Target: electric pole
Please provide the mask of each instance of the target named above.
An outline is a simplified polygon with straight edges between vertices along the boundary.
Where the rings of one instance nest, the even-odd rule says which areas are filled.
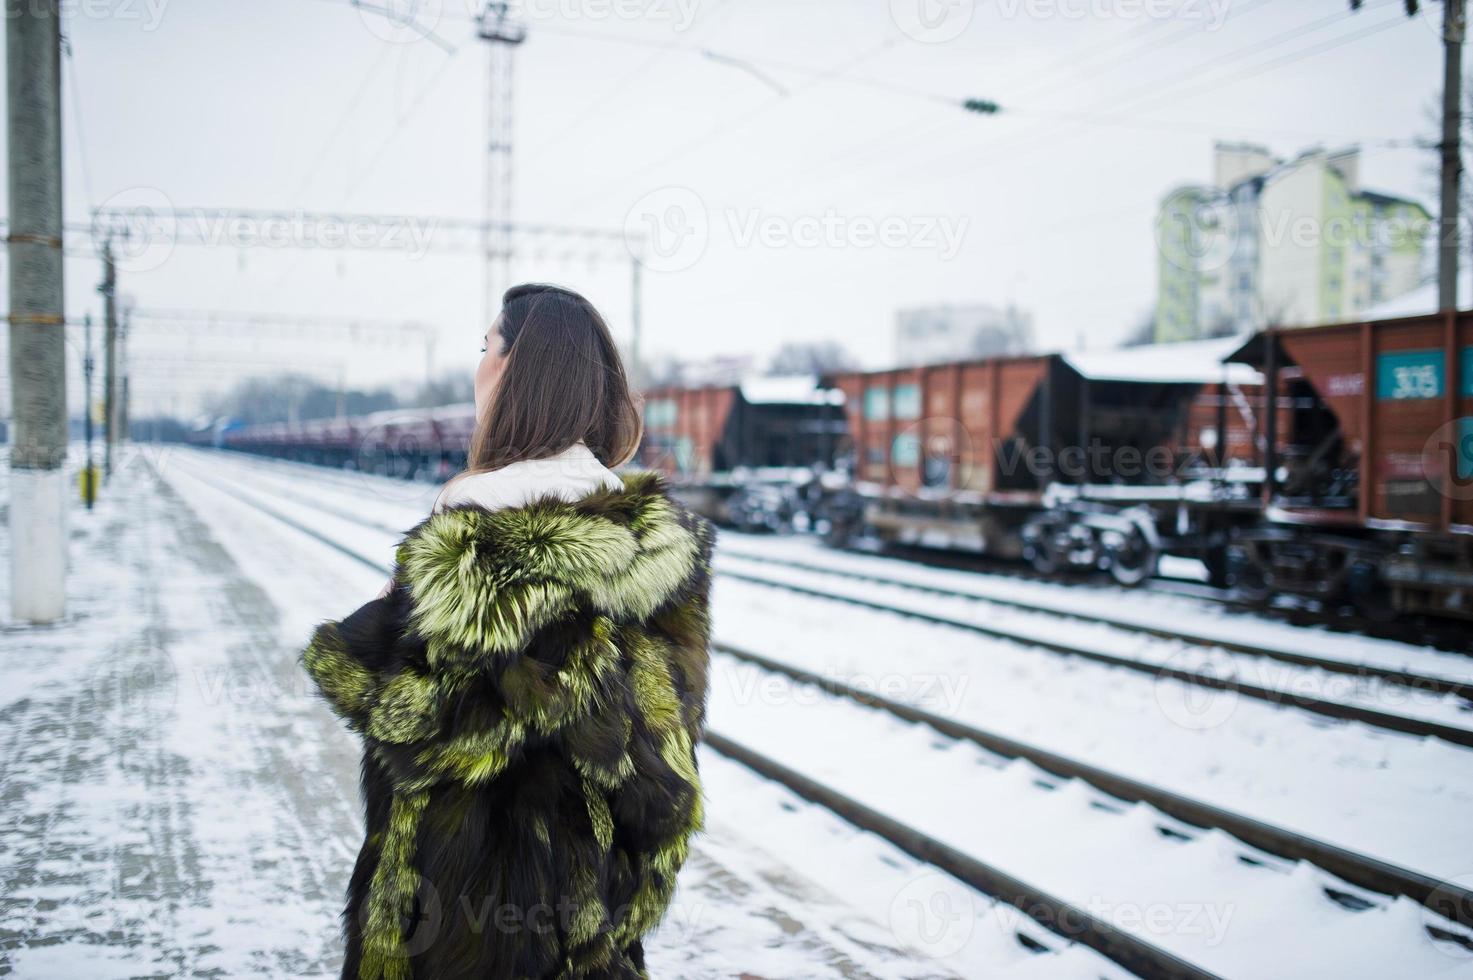
[[[96,473],[93,463],[93,421],[92,382],[95,366],[92,345],[92,318],[90,312],[84,319],[83,404],[85,452],[83,479],[83,493],[86,506],[89,511],[93,508],[96,495]]]
[[[113,465],[113,448],[117,431],[117,399],[116,394],[117,342],[116,272],[110,236],[104,242],[102,251],[103,279],[98,288],[104,299],[104,371],[103,394],[104,461],[104,477],[110,478]]]
[[[67,449],[63,283],[60,82],[60,20],[57,0],[5,0],[7,41],[8,179],[9,207],[9,366],[12,382],[12,431],[10,459],[11,613],[14,619],[34,623],[51,623],[64,616],[66,555],[64,466]]]
[[[117,343],[117,416],[115,424],[115,442],[120,444],[129,442],[130,414],[129,382],[131,373],[128,352],[132,305],[130,301],[124,305],[119,317]]]
[[[1459,200],[1461,176],[1461,157],[1460,153],[1462,81],[1461,61],[1465,27],[1465,0],[1443,0],[1444,82],[1442,96],[1442,130],[1439,144],[1440,164],[1440,211],[1438,233],[1438,305],[1440,311],[1456,310],[1458,299]],[[1420,0],[1402,0],[1408,18],[1418,16]],[[1351,11],[1358,11],[1364,0],[1350,0]]]
[[[1438,260],[1439,310],[1456,310],[1458,300],[1459,205],[1461,172],[1461,157],[1460,153],[1462,81],[1461,61],[1464,26],[1464,0],[1444,0],[1444,18],[1443,35],[1445,51],[1442,126],[1440,149],[1440,219]]]

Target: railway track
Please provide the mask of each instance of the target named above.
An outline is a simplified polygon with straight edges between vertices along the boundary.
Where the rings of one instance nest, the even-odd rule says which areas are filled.
[[[745,573],[723,566],[718,573],[726,578],[895,615],[992,638],[1025,644],[1032,647],[1159,677],[1166,677],[1206,689],[1226,691],[1344,721],[1354,721],[1391,731],[1418,736],[1441,738],[1454,744],[1473,747],[1473,729],[1313,696],[1288,688],[1270,687],[1215,674],[1111,653],[1077,643],[1039,637],[1025,630],[987,624],[827,590]],[[1443,682],[1436,678],[1422,678],[1428,689]]]
[[[1351,721],[1414,736],[1439,738],[1454,744],[1473,747],[1473,729],[1308,694],[1291,684],[1269,686],[1238,679],[1228,673],[1212,673],[1105,651],[1080,643],[1040,637],[1030,630],[980,622],[760,576],[732,569],[719,551],[717,559],[723,577],[901,616],[996,639],[1016,642],[1055,653],[1178,681],[1206,689],[1232,693],[1342,721]],[[1459,680],[1336,659],[1306,655],[1255,644],[1217,642],[1206,636],[1146,628],[1119,618],[1109,618],[1103,625],[1155,638],[1166,638],[1311,669],[1394,685],[1408,693],[1427,692],[1434,695],[1453,695],[1473,704],[1473,687]],[[920,593],[989,604],[1071,620],[1101,622],[1094,617],[1049,606],[847,572],[812,563],[775,561],[763,563],[786,566],[836,578],[872,582]],[[347,522],[399,538],[405,530],[314,499],[295,502]],[[754,561],[749,555],[733,556],[739,561]]]
[[[1209,601],[1226,608],[1268,618],[1291,626],[1320,628],[1339,633],[1405,642],[1414,633],[1414,642],[1451,652],[1473,655],[1473,638],[1465,625],[1420,616],[1404,617],[1393,624],[1371,619],[1348,607],[1327,607],[1322,603],[1299,596],[1282,596],[1279,601],[1267,603],[1250,601],[1222,587],[1156,576],[1135,588],[1149,593]],[[883,553],[922,566],[1003,576],[1023,581],[1056,583],[1064,579],[1039,574],[1021,561],[906,545],[888,545]],[[1115,589],[1123,588],[1105,573],[1079,573],[1072,581]],[[834,550],[871,557],[881,552],[868,548],[838,548]]]
[[[1111,797],[1131,803],[1142,802],[1192,827],[1223,831],[1250,847],[1295,862],[1304,862],[1375,893],[1405,896],[1464,926],[1473,928],[1473,890],[1248,817],[1013,739],[908,705],[756,653],[716,642],[712,650],[756,668],[931,729],[948,738],[968,742],[1002,757],[1025,760],[1054,776],[1078,780]],[[1206,977],[1211,975],[1073,906],[941,842],[717,732],[708,738],[710,747],[790,789],[1003,902],[1016,906],[1048,929],[1089,946],[1129,969],[1150,976]],[[192,472],[196,479],[377,572],[386,573],[389,567],[247,493]],[[1429,937],[1473,950],[1473,937],[1426,923]],[[1363,899],[1351,892],[1325,887],[1325,897],[1345,908],[1363,907]]]
[[[818,563],[726,550],[722,555],[735,559],[894,587],[925,594],[972,601],[1028,612],[1041,613],[1105,625],[1130,632],[1307,667],[1394,683],[1417,690],[1458,695],[1473,704],[1473,683],[1452,678],[1438,677],[1387,667],[1308,655],[1261,644],[1238,641],[1193,631],[1187,627],[1152,627],[1130,619],[1063,609],[1051,604],[991,595],[886,577]]]
[[[1001,903],[1008,904],[1063,939],[1085,945],[1137,975],[1172,980],[1217,980],[1218,975],[1192,964],[1080,908],[950,846],[740,742],[714,731],[707,731],[705,741],[710,748],[729,759],[819,805],[858,828],[873,833],[912,856],[960,880]],[[246,493],[193,471],[192,477],[373,571],[387,574],[391,567],[317,530]]]

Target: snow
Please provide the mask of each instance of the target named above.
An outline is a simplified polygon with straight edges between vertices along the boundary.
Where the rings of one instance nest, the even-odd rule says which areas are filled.
[[[783,375],[745,378],[741,381],[739,387],[744,401],[754,404],[827,405],[842,405],[845,397],[841,391],[819,387],[818,378],[812,375]]]
[[[728,532],[721,536],[721,554],[733,557],[773,558],[854,573],[883,577],[894,581],[957,591],[983,598],[1020,601],[1074,614],[1120,620],[1154,628],[1166,623],[1197,636],[1231,642],[1257,644],[1324,658],[1410,671],[1423,675],[1473,683],[1473,658],[1420,645],[1317,628],[1292,625],[1211,602],[1143,590],[1035,580],[1012,576],[935,568],[893,559],[833,551],[808,538],[742,535]]]
[[[73,507],[69,614],[62,623],[42,630],[7,626],[7,683],[0,707],[6,731],[0,858],[7,949],[0,961],[18,976],[132,977],[141,975],[334,976],[341,886],[332,840],[358,832],[351,759],[331,752],[330,731],[304,697],[281,687],[292,661],[269,635],[271,611],[247,591],[156,488],[141,455],[127,455],[91,515]]]
[[[718,577],[716,631],[718,639],[850,681],[896,683],[922,706],[1238,812],[1434,874],[1473,867],[1473,843],[1448,815],[1473,801],[1473,753],[1461,747],[1340,721],[1041,651],[1022,641],[999,640]],[[928,568],[890,559],[831,552],[806,539],[747,536],[723,533],[718,563],[747,554],[765,554],[1070,611],[1087,619],[1060,620],[873,585],[823,582],[821,587],[998,626],[1014,625],[1020,633],[1099,644],[1107,651],[1220,673],[1253,672],[1244,679],[1467,726],[1469,715],[1456,699],[1153,639],[1087,622],[1091,613],[1149,625],[1179,622],[1195,633],[1462,680],[1473,677],[1473,659],[1407,644],[1294,626],[1226,610],[1210,602],[1132,590],[1086,587]],[[387,554],[396,536],[341,521],[334,528],[371,554]],[[319,510],[273,496],[270,504],[297,519],[325,526],[333,519]],[[392,526],[400,505],[363,494],[361,511]],[[937,678],[956,679],[939,704],[918,689]],[[213,468],[236,466],[254,478],[262,470],[251,461],[219,460]],[[253,485],[290,495],[291,480],[275,478]],[[801,579],[799,574],[747,564],[764,577]],[[319,501],[352,510],[352,500],[323,493]],[[907,671],[894,670],[895,651],[905,651]],[[296,488],[317,474],[295,469]]]
[[[709,824],[680,879],[676,905],[648,948],[655,976],[953,977],[987,975],[1079,978],[1126,975],[1091,951],[1072,947],[957,882],[935,883],[935,874],[886,843],[862,832],[703,748],[701,764],[708,798]],[[233,458],[189,452],[171,459],[165,473],[169,483],[209,525],[210,534],[279,610],[281,634],[301,640],[316,619],[345,612],[383,584],[379,572],[259,512],[219,486],[266,501],[265,480],[236,480]],[[977,912],[965,941],[942,949],[930,948],[895,922],[894,902],[920,886]],[[277,496],[268,505],[328,536],[355,532],[354,546],[388,560],[394,534],[364,528]],[[1014,937],[1020,929],[1051,952],[1030,954]],[[345,733],[337,732],[325,739],[351,757],[354,747]],[[369,494],[361,495],[382,511],[401,506]],[[342,492],[363,487],[352,477],[334,479]],[[325,709],[309,701],[310,710],[326,719]]]
[[[1378,901],[1372,909],[1353,913],[1330,900],[1325,886],[1372,897],[1307,865],[1289,867],[1222,834],[1187,828],[1145,805],[1124,805],[1077,781],[1061,781],[1026,763],[1000,760],[981,749],[849,701],[802,688],[725,657],[716,658],[709,723],[714,730],[729,734],[920,830],[1128,930],[1185,959],[1223,976],[1433,976],[1468,972],[1473,960],[1460,963],[1414,933],[1420,907],[1406,899]],[[1261,864],[1239,860],[1244,853]]]
[[[1150,383],[1208,383],[1261,384],[1261,376],[1252,366],[1243,364],[1224,364],[1223,360],[1241,346],[1245,338],[1239,336],[1205,340],[1122,348],[1062,352],[1061,356],[1076,371],[1088,380],[1107,381],[1130,381]]]
[[[1263,665],[1087,622],[1088,615],[1189,624],[1194,631],[1462,678],[1468,659],[1423,648],[1284,625],[1184,598],[927,569],[888,559],[830,553],[801,540],[724,535],[719,565],[1018,629],[1022,640],[1000,640],[717,575],[713,614],[717,638],[1201,800],[1445,878],[1473,869],[1464,817],[1473,801],[1473,752],[1459,747],[1309,715],[1039,650],[1027,636],[1084,641],[1142,659],[1246,671]],[[1145,806],[1132,806],[868,708],[789,684],[718,654],[713,665],[712,728],[1222,975],[1473,976],[1473,956],[1427,936],[1426,924],[1459,931],[1415,904],[1342,885],[1319,869],[1267,857],[1224,835],[1185,827]],[[709,750],[702,750],[711,825],[681,879],[680,906],[651,948],[656,976],[1121,976],[1118,968],[1053,935]],[[395,540],[425,512],[434,487],[192,451],[163,460],[165,479],[203,521],[201,533],[174,532],[221,549],[240,584],[222,591],[218,577],[162,590],[161,606],[188,646],[178,705],[160,710],[168,755],[221,768],[204,786],[237,777],[244,763],[222,756],[222,744],[245,745],[254,759],[284,737],[305,759],[306,782],[350,786],[354,747],[318,706],[277,673],[315,619],[344,612],[382,585],[382,573],[261,513],[217,483],[386,565]],[[273,810],[256,812],[237,785],[214,810],[197,801],[207,825],[191,831],[218,874],[265,877],[234,895],[246,924],[221,956],[250,970],[289,949],[332,949],[311,927],[336,890],[287,911],[287,930],[277,938],[251,924],[267,884],[301,893],[276,866],[301,866],[298,824]],[[1074,618],[1019,612],[970,598],[952,599],[756,563],[740,555],[771,555],[1053,605]],[[312,847],[314,882],[349,860],[357,827],[350,790],[327,832]],[[140,805],[127,779],[99,776],[78,803],[110,812]],[[86,975],[145,973],[156,938],[99,956]],[[275,621],[233,641],[228,619],[238,593],[256,596]],[[140,629],[117,604],[93,615],[95,635],[113,636]],[[18,688],[60,696],[67,679],[40,667]],[[1391,707],[1456,720],[1455,706],[1439,698]],[[1327,884],[1369,901],[1371,908],[1354,913],[1325,897]],[[1277,683],[1325,685],[1329,679],[1292,667]],[[242,849],[276,862],[263,873],[238,868]],[[946,923],[907,922],[910,911],[940,908]],[[168,531],[149,525],[160,542],[157,562],[173,561]],[[1336,696],[1380,703],[1388,692],[1350,689]],[[1019,929],[1051,951],[1036,956],[1015,939]],[[231,928],[200,912],[200,936]],[[0,869],[9,868],[11,842],[26,836],[7,829]],[[148,832],[120,821],[114,834],[124,841]],[[100,582],[119,581],[126,569],[99,567]],[[26,974],[45,966],[39,946]],[[41,926],[32,912],[21,934]]]
[[[1061,618],[1052,612],[1036,613],[978,600],[930,594],[896,586],[844,579],[833,575],[766,565],[722,554],[716,571],[729,570],[767,580],[849,597],[1004,632],[1024,643],[1039,638],[1148,665],[1193,671],[1215,677],[1230,677],[1255,686],[1360,707],[1393,715],[1434,722],[1473,733],[1473,707],[1455,695],[1415,689],[1377,679],[1305,667],[1266,658],[1157,637],[1079,617]],[[1045,656],[1064,656],[1044,650]]]

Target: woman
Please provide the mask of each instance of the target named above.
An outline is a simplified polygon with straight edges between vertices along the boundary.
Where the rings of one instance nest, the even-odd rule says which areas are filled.
[[[646,976],[641,938],[662,918],[702,812],[694,748],[702,731],[708,667],[710,527],[672,504],[655,475],[610,473],[634,454],[640,435],[639,415],[608,327],[584,297],[552,286],[521,286],[508,291],[476,372],[477,417],[467,471],[447,486],[430,517],[405,536],[387,592],[340,622],[321,625],[304,654],[304,664],[332,708],[362,735],[367,834],[348,889],[344,978],[621,978]]]

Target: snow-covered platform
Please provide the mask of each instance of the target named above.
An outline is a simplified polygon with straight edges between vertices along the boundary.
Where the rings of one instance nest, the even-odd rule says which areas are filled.
[[[344,613],[373,590],[363,575],[294,548],[189,482],[166,453],[151,459],[135,453],[114,476],[96,510],[71,515],[70,604],[65,622],[43,629],[4,624],[0,842],[0,972],[29,977],[244,976],[329,976],[339,971],[341,899],[361,835],[354,741],[313,697],[294,659],[312,619]],[[935,873],[712,753],[703,758],[712,796],[727,797],[682,875],[678,904],[649,946],[652,972],[661,977],[949,977],[960,975],[902,940],[894,922],[856,906],[825,874],[881,892],[865,898],[903,912]],[[1007,929],[994,931],[988,960],[1021,975],[1098,976],[1099,959],[1081,949],[1040,957],[1006,940]],[[806,856],[817,877],[795,867],[787,854]],[[762,840],[738,829],[760,818]]]

